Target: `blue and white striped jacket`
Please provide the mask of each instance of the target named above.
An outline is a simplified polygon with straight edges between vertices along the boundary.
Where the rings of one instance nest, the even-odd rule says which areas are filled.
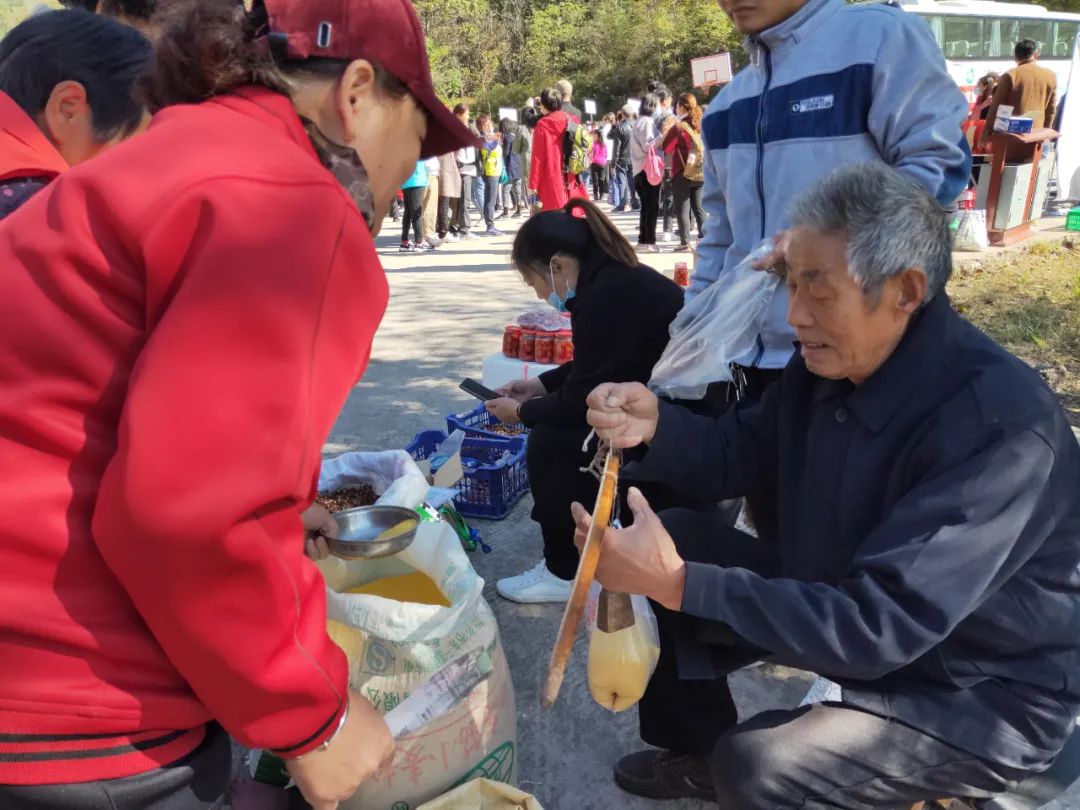
[[[967,185],[972,158],[960,127],[968,112],[967,102],[945,68],[944,58],[926,23],[916,16],[882,4],[847,6],[843,0],[810,0],[790,19],[746,40],[752,62],[712,101],[702,122],[706,148],[703,203],[710,216],[698,249],[691,298],[735,267],[759,241],[787,227],[789,204],[811,185],[842,165],[881,159],[917,180],[944,205],[951,205]],[[755,351],[738,362],[765,368],[783,368],[793,352],[794,332],[786,322],[787,294],[782,287],[775,295]]]

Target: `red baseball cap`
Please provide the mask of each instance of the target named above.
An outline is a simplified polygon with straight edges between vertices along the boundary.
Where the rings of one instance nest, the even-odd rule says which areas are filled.
[[[428,114],[428,130],[421,149],[421,158],[437,156],[476,144],[477,139],[438,98],[432,82],[422,27],[410,0],[263,0],[269,16],[269,34],[287,37],[287,59],[325,58],[348,60],[363,58],[375,63],[406,84],[412,95]]]

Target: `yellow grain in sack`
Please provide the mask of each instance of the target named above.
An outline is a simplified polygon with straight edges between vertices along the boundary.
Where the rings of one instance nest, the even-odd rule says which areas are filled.
[[[348,589],[345,593],[356,595],[374,595],[403,602],[450,607],[450,603],[434,581],[420,571],[403,575],[379,579],[354,588]]]

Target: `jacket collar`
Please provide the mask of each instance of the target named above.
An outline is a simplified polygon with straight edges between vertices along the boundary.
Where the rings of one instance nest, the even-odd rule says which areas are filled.
[[[227,95],[212,98],[208,103],[224,107],[256,120],[294,142],[321,165],[318,155],[290,99],[282,94],[263,87],[255,86],[247,86],[236,89]]]
[[[36,177],[54,178],[69,168],[63,157],[25,111],[6,94],[0,91],[0,138],[4,142],[0,146],[0,180],[13,178]]]
[[[921,391],[934,384],[944,369],[950,346],[955,339],[958,317],[953,310],[946,294],[941,292],[917,314],[894,351],[879,369],[860,386],[854,388],[847,398],[847,405],[873,432],[880,432],[904,403],[919,397]]]
[[[807,0],[804,6],[793,15],[775,26],[757,34],[745,38],[744,45],[756,62],[762,45],[774,52],[790,43],[794,44],[806,38],[821,22],[846,5],[844,0]]]
[[[575,289],[575,297],[568,302],[567,307],[572,311],[575,305],[579,301],[583,291],[587,290],[594,284],[597,277],[609,263],[615,265],[622,266],[608,255],[603,249],[592,243],[588,253],[581,262],[578,279]]]

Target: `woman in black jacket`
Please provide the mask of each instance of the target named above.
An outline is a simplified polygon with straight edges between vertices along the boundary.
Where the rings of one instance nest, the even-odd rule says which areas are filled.
[[[539,213],[521,227],[513,244],[512,263],[539,298],[571,314],[576,359],[533,380],[516,382],[499,391],[504,397],[488,403],[488,410],[507,424],[523,423],[531,429],[527,447],[528,472],[535,504],[531,517],[540,525],[544,541],[544,561],[526,573],[497,582],[501,596],[524,604],[566,601],[578,562],[570,504],[576,500],[591,506],[597,496],[598,480],[579,470],[591,461],[595,442],[586,453],[581,448],[590,431],[586,421],[586,398],[600,383],[614,381],[647,381],[669,338],[668,326],[683,305],[683,293],[677,285],[639,261],[632,247],[594,203],[576,198],[561,209]]]

